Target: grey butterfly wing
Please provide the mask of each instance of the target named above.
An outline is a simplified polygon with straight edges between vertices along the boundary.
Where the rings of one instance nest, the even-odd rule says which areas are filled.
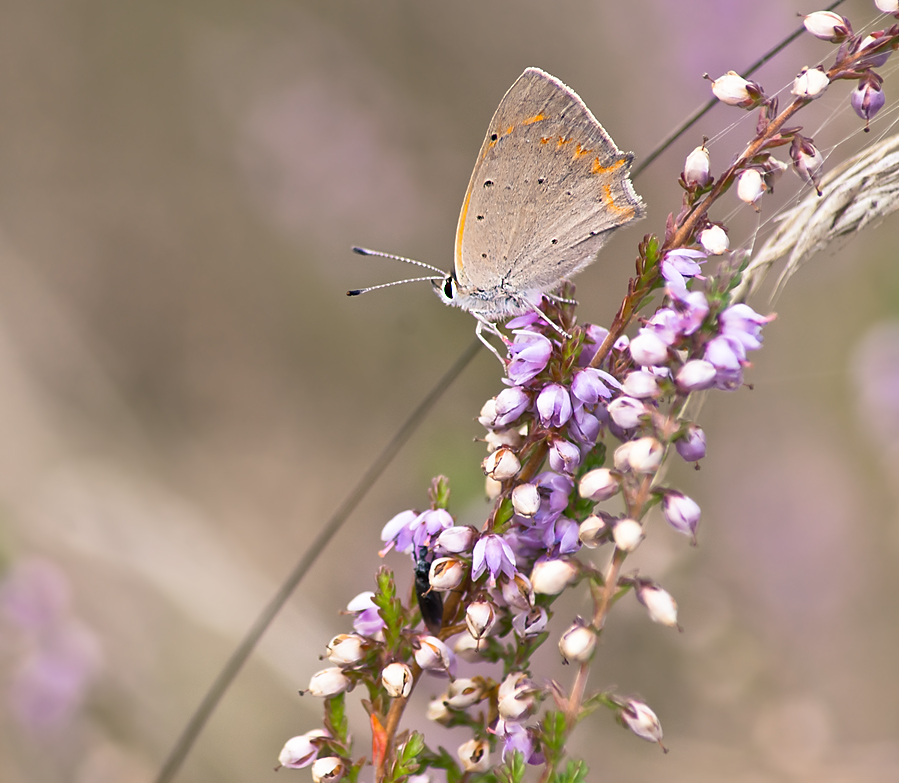
[[[549,291],[594,260],[597,252],[613,230],[643,216],[645,209],[628,178],[632,156],[621,152],[577,95],[558,79],[536,68],[528,68],[506,93],[490,124],[467,190],[457,230],[455,272],[461,290],[481,290],[484,299],[502,298],[519,291]]]

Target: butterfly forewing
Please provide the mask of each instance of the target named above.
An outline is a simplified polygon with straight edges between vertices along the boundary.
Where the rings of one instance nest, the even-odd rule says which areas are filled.
[[[490,124],[465,197],[457,231],[455,271],[461,289],[495,290],[499,298],[508,291],[549,290],[593,260],[610,230],[643,216],[644,207],[627,177],[631,156],[620,151],[577,95],[557,79],[534,67],[525,71],[503,98]]]

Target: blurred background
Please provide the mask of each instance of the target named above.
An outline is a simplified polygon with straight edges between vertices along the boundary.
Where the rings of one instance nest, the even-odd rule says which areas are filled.
[[[702,75],[743,69],[817,8],[792,0],[719,0],[368,2],[112,2],[108,0],[3,2],[0,35],[0,780],[90,783],[148,781],[237,640],[395,429],[472,339],[474,322],[418,284],[348,300],[345,290],[409,276],[399,263],[351,255],[350,245],[363,244],[450,268],[458,209],[488,122],[502,95],[526,66],[538,65],[573,86],[620,146],[641,157],[711,93]],[[697,549],[656,521],[635,562],[677,596],[683,635],[652,624],[630,597],[615,608],[594,667],[593,684],[645,697],[661,718],[670,755],[640,741],[597,712],[578,729],[572,751],[586,756],[596,778],[636,781],[894,781],[899,779],[899,680],[896,669],[899,538],[899,275],[896,264],[896,218],[816,258],[788,286],[747,379],[755,388],[710,396],[700,416],[710,447],[700,472],[680,464],[669,475],[704,508]],[[354,595],[373,586],[381,526],[398,511],[424,506],[430,477],[447,474],[459,520],[479,525],[485,513],[476,416],[484,400],[501,390],[496,360],[483,350],[324,553],[218,710],[178,780],[267,781],[285,739],[321,725],[321,702],[299,697],[331,636],[350,627],[338,613]],[[712,146],[713,172],[722,171],[754,131],[755,115],[719,106],[636,181],[650,217],[606,247],[602,261],[577,278],[581,320],[607,324],[619,303],[643,233],[663,233],[666,215],[680,206],[677,178],[687,151],[732,123],[740,124]],[[840,161],[864,142],[844,81],[800,115],[806,132]],[[831,57],[832,46],[805,35],[756,75],[769,94],[789,84],[800,68]],[[732,247],[750,242],[759,218],[730,197],[713,214],[730,225]],[[803,189],[791,172],[762,204],[763,224]],[[857,27],[887,27],[869,0],[851,0],[839,8]],[[425,681],[406,725],[422,728],[424,701],[442,686]],[[542,674],[570,680],[549,643]],[[559,630],[587,606],[585,599],[558,613]],[[367,752],[363,712],[355,707],[359,756]],[[454,751],[465,733],[447,732],[435,739]],[[387,558],[408,584],[408,558]],[[308,780],[308,771],[281,770],[278,778]],[[762,295],[752,303],[763,313],[774,309]],[[892,120],[884,111],[872,137]],[[888,102],[899,93],[887,78]]]

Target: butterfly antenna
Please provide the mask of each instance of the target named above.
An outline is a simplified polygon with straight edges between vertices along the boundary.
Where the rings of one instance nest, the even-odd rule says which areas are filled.
[[[424,268],[430,270],[439,274],[441,279],[446,276],[446,272],[429,264],[405,257],[397,255],[369,249],[357,246],[353,246],[352,251],[358,254],[368,256],[375,256],[392,259]],[[409,281],[399,281],[403,283]]]
[[[439,277],[423,277],[407,279],[381,284],[361,289],[351,290],[347,291],[347,296],[357,296],[371,291],[413,282],[432,281],[442,281],[446,276],[442,275]]]

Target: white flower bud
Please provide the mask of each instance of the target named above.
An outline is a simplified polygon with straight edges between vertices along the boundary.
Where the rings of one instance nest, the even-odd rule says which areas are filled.
[[[584,474],[578,482],[578,492],[581,498],[598,502],[606,500],[617,494],[620,488],[620,483],[618,478],[614,476],[610,470],[605,468],[597,468]]]
[[[333,783],[341,779],[344,775],[346,771],[345,765],[339,757],[332,756],[317,759],[312,765],[311,772],[314,783]]]
[[[485,477],[485,493],[488,500],[495,500],[503,491],[502,482],[494,479],[489,476]]]
[[[327,647],[327,656],[330,661],[339,665],[353,665],[363,658],[370,647],[370,643],[363,637],[356,634],[340,634],[331,639]]]
[[[631,469],[637,473],[653,473],[657,471],[664,455],[664,448],[659,441],[652,437],[643,437],[632,442],[632,446],[628,453],[628,462]]]
[[[426,717],[428,720],[444,724],[448,723],[452,719],[452,714],[448,708],[446,702],[448,697],[448,693],[444,693],[428,702],[426,710]]]
[[[483,471],[488,477],[500,482],[516,476],[521,468],[520,462],[512,450],[508,448],[500,448],[486,457],[482,464]]]
[[[721,226],[714,225],[699,232],[699,241],[706,252],[710,255],[721,255],[729,250],[729,239],[727,234]]]
[[[536,514],[540,507],[541,499],[536,485],[527,483],[517,485],[513,490],[511,497],[513,507],[516,513],[521,516],[527,518],[531,518]]]
[[[349,687],[350,681],[339,667],[330,667],[322,670],[316,673],[311,677],[307,692],[314,696],[319,697],[327,698],[335,696],[343,692]]]
[[[478,419],[479,423],[486,428],[492,427],[496,419],[497,414],[496,407],[496,398],[495,397],[486,401],[482,407]]]
[[[596,515],[590,515],[579,525],[579,539],[584,546],[588,548],[596,548],[604,539],[605,535],[608,530],[608,526],[604,519]]]
[[[472,772],[481,772],[485,771],[489,768],[490,754],[489,745],[486,740],[471,739],[459,747],[457,752],[462,765],[463,770],[467,773]]]
[[[845,40],[851,30],[851,26],[848,20],[840,15],[830,11],[819,11],[805,16],[803,22],[806,30],[819,39],[836,43]]]
[[[477,703],[483,697],[485,681],[480,677],[473,678],[457,678],[450,685],[447,692],[446,701],[447,705],[455,709],[465,709]]]
[[[645,370],[638,370],[630,373],[626,376],[622,385],[622,392],[630,398],[640,399],[655,398],[659,396],[661,392],[658,383],[657,377],[652,373]]]
[[[816,98],[823,94],[831,82],[821,66],[811,69],[804,67],[800,73],[795,79],[791,91],[792,94],[800,97]]]
[[[508,580],[504,579],[500,581],[501,587],[501,595],[506,604],[511,607],[523,610],[529,610],[534,604],[534,592],[531,581],[524,575],[517,571],[513,578]]]
[[[431,564],[429,571],[429,582],[432,588],[439,591],[445,591],[454,589],[459,586],[467,574],[467,568],[456,557],[443,557],[435,559]]]
[[[534,592],[538,594],[557,595],[576,579],[578,572],[577,566],[570,561],[561,559],[539,560],[534,566],[531,573],[531,582]]]
[[[524,442],[524,438],[520,432],[516,429],[505,428],[507,429],[489,430],[484,439],[489,454],[504,446],[514,449],[519,449]]]
[[[404,698],[409,696],[412,690],[414,680],[411,668],[407,664],[400,662],[392,662],[383,669],[381,675],[381,681],[391,698]]]
[[[633,441],[628,441],[621,444],[613,453],[613,464],[615,469],[621,473],[630,471],[629,455],[633,445]]]
[[[489,601],[474,601],[468,607],[466,611],[466,624],[471,635],[474,639],[479,640],[488,635],[495,625],[497,621],[497,614],[495,605]]]
[[[875,0],[875,4],[880,12],[893,14],[899,12],[899,0]]]
[[[752,83],[748,81],[732,70],[712,81],[712,91],[716,98],[727,105],[746,107],[750,106],[754,101],[748,89]]]
[[[528,612],[519,614],[514,617],[512,622],[512,626],[517,635],[522,639],[533,636],[539,635],[545,631],[548,623],[548,614],[545,608],[537,606]]]
[[[641,329],[639,333],[630,341],[629,350],[636,364],[642,366],[655,366],[665,364],[668,360],[668,346],[653,330]]]
[[[321,743],[321,739],[329,736],[328,732],[316,729],[292,738],[287,741],[281,751],[278,758],[281,765],[288,768],[303,768],[313,763]]]
[[[454,645],[453,650],[457,656],[470,663],[477,663],[483,660],[481,652],[482,648],[481,640],[475,638],[469,633],[464,633],[459,635]]]
[[[413,654],[416,662],[424,671],[444,671],[449,672],[453,665],[452,653],[443,641],[433,636],[421,636],[416,640],[417,644]]]
[[[687,185],[698,185],[703,187],[709,184],[711,180],[710,171],[710,156],[708,151],[703,145],[694,149],[686,158],[683,176]]]
[[[744,202],[748,204],[754,204],[765,192],[766,186],[762,177],[758,170],[751,168],[742,172],[737,179],[737,196]]]
[[[559,642],[559,648],[564,660],[568,662],[581,663],[589,661],[593,654],[596,643],[596,633],[590,628],[585,626],[581,620],[573,624],[568,630],[564,632]]]
[[[498,709],[501,719],[510,721],[518,722],[533,712],[536,706],[536,700],[535,696],[536,688],[523,672],[511,672],[500,685],[497,692],[498,702]]]
[[[637,599],[645,606],[652,621],[670,627],[680,628],[677,621],[677,605],[671,594],[651,582],[643,581],[638,581],[635,590]]]
[[[609,414],[613,422],[623,429],[632,429],[640,424],[642,417],[648,415],[648,411],[645,405],[640,401],[630,397],[622,396],[612,401],[607,408]]]
[[[714,384],[717,373],[716,369],[708,360],[695,359],[687,362],[679,369],[675,377],[675,381],[681,390],[689,392],[711,388]]]
[[[650,742],[656,742],[661,745],[663,734],[659,720],[653,711],[643,702],[633,699],[628,699],[623,705],[619,714],[623,724],[639,737]]]
[[[627,518],[618,520],[615,523],[612,530],[612,534],[615,544],[620,550],[628,553],[634,551],[644,538],[643,528],[638,521]]]

